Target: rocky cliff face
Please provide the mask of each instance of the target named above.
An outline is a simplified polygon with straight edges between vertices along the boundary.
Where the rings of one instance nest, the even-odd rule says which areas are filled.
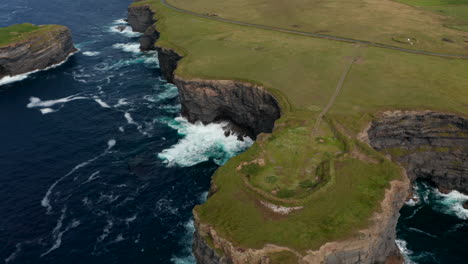
[[[261,87],[256,85],[237,81],[223,80],[218,80],[184,79],[176,76],[173,81],[179,89],[179,95],[182,106],[182,114],[187,117],[190,122],[201,121],[204,123],[209,123],[221,120],[228,120],[247,130],[248,134],[254,137],[260,133],[265,132],[271,132],[274,125],[274,121],[280,117],[280,110],[277,102],[274,97]]]
[[[62,26],[57,26],[46,32],[42,32],[39,34],[33,34],[29,37],[13,43],[0,47],[0,78],[7,76],[11,76],[26,73],[31,71],[44,69],[55,64],[62,62],[71,54],[77,51],[73,44],[70,30],[66,27]]]
[[[421,178],[433,182],[437,187],[448,190],[457,190],[468,194],[468,119],[450,114],[431,112],[398,112],[388,112],[379,120],[373,122],[368,132],[370,143],[376,150],[394,153],[393,157],[404,166],[411,181]]]
[[[154,13],[151,8],[147,5],[136,5],[138,6],[131,5],[128,9],[128,22],[131,26],[133,30],[137,32],[144,33],[140,39],[140,49],[143,51],[154,50],[155,48],[154,44],[159,37],[159,33],[156,29],[154,25],[156,21],[154,18]],[[133,2],[139,2],[142,0],[136,0]]]
[[[383,210],[379,213],[375,213],[368,228],[360,231],[357,236],[341,241],[327,243],[316,250],[307,251],[305,255],[285,247],[268,244],[260,249],[245,249],[236,247],[229,241],[219,236],[214,228],[200,222],[195,214],[196,231],[194,238],[193,251],[198,263],[205,264],[268,264],[272,263],[268,256],[273,253],[283,251],[288,251],[297,256],[298,263],[305,264],[354,264],[397,263],[402,264],[403,260],[399,251],[395,243],[396,235],[396,226],[399,216],[399,210],[403,204],[409,192],[410,186],[409,180],[405,177],[403,181],[395,181],[391,182],[391,186],[386,192],[385,197],[381,204]]]

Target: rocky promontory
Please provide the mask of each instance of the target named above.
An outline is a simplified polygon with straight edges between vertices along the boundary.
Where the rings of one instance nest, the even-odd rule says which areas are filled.
[[[77,51],[73,44],[70,30],[67,27],[58,25],[49,25],[37,26],[29,24],[22,24],[0,29],[3,40],[0,45],[0,78],[7,76],[12,76],[46,68],[65,61],[70,55]],[[24,32],[24,28],[27,28],[27,32]]]
[[[204,219],[200,211],[194,210],[194,221],[196,230],[194,236],[193,252],[198,262],[203,264],[234,263],[238,264],[251,263],[259,264],[282,263],[323,263],[330,264],[353,263],[403,263],[403,259],[395,242],[399,211],[408,196],[412,181],[418,178],[429,179],[439,186],[464,191],[468,184],[465,175],[467,175],[467,120],[454,115],[431,112],[412,114],[397,112],[375,119],[366,131],[366,141],[374,150],[359,147],[354,136],[347,138],[356,149],[343,154],[343,158],[359,160],[371,164],[378,163],[375,150],[388,154],[407,170],[401,170],[403,177],[389,181],[384,193],[365,226],[348,236],[326,240],[317,246],[301,250],[262,238],[259,246],[246,246],[231,236],[222,233],[219,226],[238,223],[226,217],[224,222],[218,226]],[[259,85],[236,80],[211,80],[182,76],[175,71],[184,54],[154,43],[159,35],[155,26],[157,14],[155,8],[146,2],[136,1],[129,9],[129,22],[135,31],[144,33],[140,43],[142,50],[156,49],[159,57],[161,73],[167,81],[173,83],[177,86],[182,107],[182,115],[192,122],[199,121],[206,123],[228,120],[241,127],[253,136],[274,131],[271,138],[273,142],[276,130],[281,124],[274,128],[275,122],[283,113],[279,103],[267,89]],[[252,201],[266,222],[275,220],[279,221],[288,217],[268,212],[262,206],[258,193],[253,194],[248,190],[245,195],[242,206]],[[228,202],[214,208],[224,212],[231,209],[227,204],[242,197],[244,185],[236,186],[236,192],[230,196]],[[213,200],[229,187],[217,183],[213,180],[209,199]],[[294,222],[304,226],[318,224],[308,218],[302,222]],[[237,207],[234,214],[238,214],[242,218],[249,218]],[[277,256],[282,256],[283,262],[274,261]],[[222,213],[211,210],[209,214],[218,214],[223,217]],[[305,127],[307,122],[302,119],[300,125]],[[259,159],[257,163],[264,163],[266,158]],[[278,164],[273,169],[284,169]],[[259,137],[260,145],[266,142]],[[231,164],[234,170],[241,168]],[[322,225],[326,228],[328,223],[321,222]],[[257,224],[253,229],[262,227]],[[263,148],[263,157],[267,157]]]

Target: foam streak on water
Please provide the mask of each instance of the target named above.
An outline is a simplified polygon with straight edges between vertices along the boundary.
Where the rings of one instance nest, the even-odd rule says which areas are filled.
[[[41,201],[41,205],[47,209],[47,213],[49,214],[51,213],[53,208],[51,204],[50,203],[50,194],[51,196],[53,190],[56,186],[58,184],[79,169],[84,167],[100,158],[109,153],[110,149],[116,144],[116,140],[112,139],[108,141],[108,146],[106,150],[102,153],[99,155],[88,160],[77,165],[71,170],[66,174],[54,182],[49,188]]]

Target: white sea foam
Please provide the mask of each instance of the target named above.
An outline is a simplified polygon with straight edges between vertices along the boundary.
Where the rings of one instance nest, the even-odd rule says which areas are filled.
[[[454,190],[447,194],[440,193],[438,190],[435,190],[436,196],[440,197],[439,198],[436,203],[436,209],[438,209],[444,213],[456,216],[461,219],[466,220],[468,219],[468,210],[463,207],[463,204],[468,201],[468,196]]]
[[[83,99],[87,99],[87,97],[77,96],[78,95],[73,95],[67,97],[53,100],[49,100],[43,101],[39,98],[35,97],[30,97],[30,103],[28,104],[27,105],[28,108],[41,107],[50,107],[55,105],[56,104],[61,104],[75,100]]]
[[[117,24],[110,27],[110,32],[121,34],[129,38],[138,37],[142,35],[142,33],[136,32],[133,31],[131,27],[126,25],[127,24],[120,23],[122,24]],[[118,26],[124,26],[126,27],[122,30],[118,29]]]
[[[71,229],[78,227],[80,225],[80,221],[73,219],[71,223],[63,230],[62,231],[63,222],[66,216],[66,212],[67,208],[65,206],[62,210],[62,213],[59,219],[55,228],[54,228],[52,232],[52,236],[54,240],[54,243],[51,248],[41,255],[40,257],[42,257],[57,249],[61,246],[63,234],[67,232]]]
[[[197,263],[193,255],[191,248],[192,248],[193,234],[195,232],[195,228],[193,220],[191,219],[184,225],[185,229],[185,235],[184,235],[179,243],[183,245],[184,246],[183,255],[184,256],[172,256],[171,261],[175,264],[195,264]]]
[[[167,123],[170,127],[177,130],[179,135],[183,137],[178,143],[169,148],[162,151],[158,156],[161,159],[169,166],[176,166],[188,167],[211,159],[215,162],[220,165],[224,164],[227,160],[248,148],[254,141],[246,136],[243,141],[239,141],[236,135],[225,136],[223,128],[228,124],[226,123],[212,124],[204,125],[201,123],[191,124],[184,118],[178,117],[174,120]]]
[[[10,254],[4,261],[5,261],[5,264],[12,263],[10,262],[14,261],[22,250],[22,243],[17,243],[15,246],[15,251]]]
[[[410,259],[410,257],[413,253],[412,251],[408,249],[406,241],[401,239],[396,239],[396,244],[403,256],[405,261],[405,264],[418,264],[416,263]]]
[[[50,214],[53,208],[50,203],[50,196],[52,192],[56,185],[65,179],[79,169],[86,166],[91,163],[103,156],[107,154],[110,150],[116,143],[115,139],[110,139],[108,142],[108,146],[106,150],[102,153],[101,154],[75,166],[75,167],[66,174],[54,182],[49,188],[41,201],[41,205],[47,209],[47,213]]]
[[[140,44],[138,43],[117,43],[112,45],[112,47],[116,49],[120,49],[126,52],[136,53],[136,54],[141,52],[140,49]]]
[[[97,242],[101,242],[102,241],[106,238],[107,238],[110,233],[110,231],[112,228],[114,224],[112,220],[108,219],[106,224],[103,229],[102,234],[97,238]]]
[[[98,97],[94,97],[94,99],[101,107],[106,108],[111,108],[111,106],[110,106],[99,98]]]
[[[41,108],[43,109],[39,109],[40,111],[43,115],[56,112],[60,109],[45,108]]]
[[[130,113],[126,112],[125,111],[124,116],[127,121],[127,123],[132,125],[136,126],[137,130],[142,134],[146,136],[149,136],[148,132],[146,132],[143,128],[143,126],[134,120]]]
[[[119,107],[130,104],[126,101],[126,98],[122,98],[120,99],[119,99],[117,104],[114,105],[114,107]]]
[[[11,83],[23,80],[27,78],[32,72],[31,73],[27,73],[13,76],[6,76],[0,79],[0,86]]]
[[[437,236],[431,234],[419,229],[410,227],[408,229],[414,232],[415,232],[426,235],[427,236],[434,238],[437,238]]]
[[[65,63],[70,57],[76,53],[76,52],[69,54],[63,61],[56,64],[50,66],[41,70],[36,70],[32,71],[22,74],[11,76],[6,76],[0,79],[0,86],[11,83],[23,80],[25,79],[31,74],[42,71],[47,71],[47,70],[55,68]]]
[[[92,56],[90,57],[95,56],[96,56],[100,55],[100,52],[90,51],[86,51],[82,53],[82,54],[86,56]]]
[[[118,126],[120,127],[118,128],[120,132],[124,133],[125,131],[123,127],[122,126]]]

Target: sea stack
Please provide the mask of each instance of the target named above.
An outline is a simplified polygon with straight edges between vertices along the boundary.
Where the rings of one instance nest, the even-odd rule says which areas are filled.
[[[64,61],[72,54],[78,50],[73,46],[71,32],[67,27],[59,25],[35,25],[26,23],[22,24],[14,25],[0,29],[0,79],[7,76],[12,76],[38,70],[42,70]]]

